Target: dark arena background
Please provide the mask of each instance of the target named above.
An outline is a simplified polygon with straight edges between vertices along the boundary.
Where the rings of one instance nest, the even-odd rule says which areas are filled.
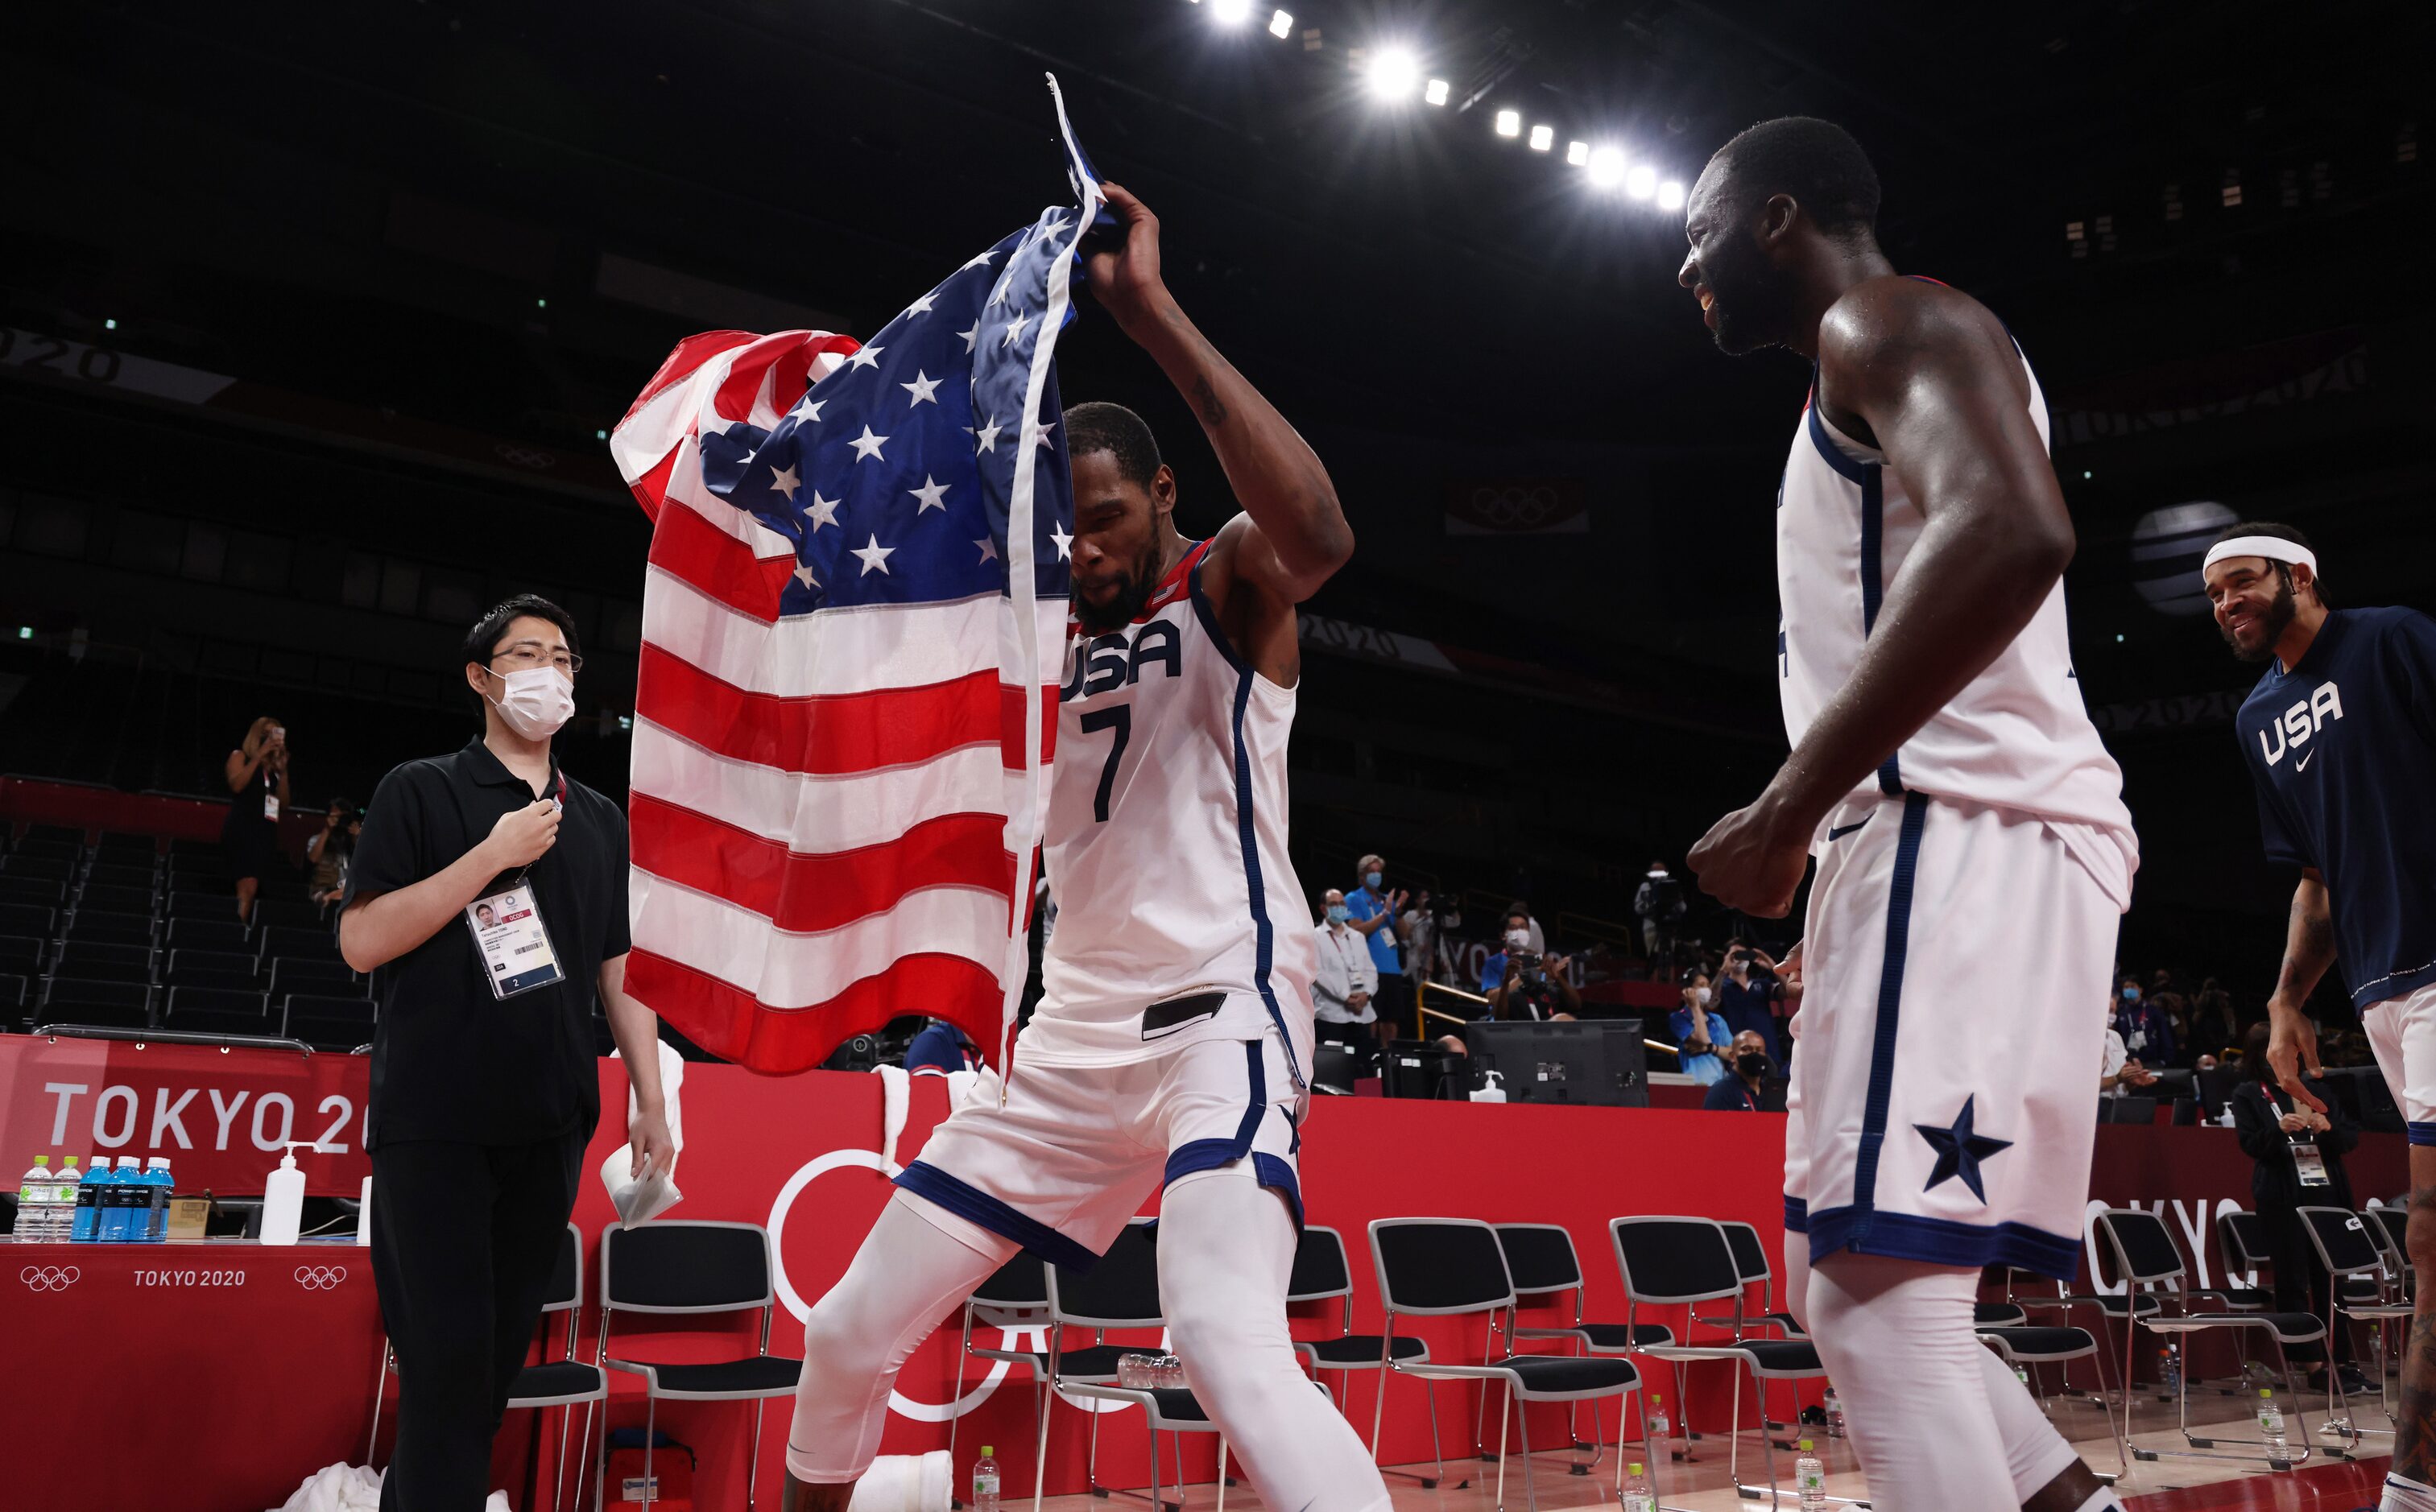
[[[2006,322],[2040,375],[2078,547],[2064,578],[2079,689],[2123,775],[2142,858],[2114,970],[2189,1007],[2180,1094],[2212,1120],[2224,1095],[2192,1061],[2234,1049],[2274,986],[2295,874],[2269,863],[2232,720],[2259,669],[2228,654],[2199,581],[2201,553],[2234,520],[2281,520],[2308,532],[2333,605],[2436,608],[2436,282],[2429,279],[2436,9],[2414,4],[1808,5],[1757,0],[684,0],[663,5],[173,7],[90,1],[21,8],[6,21],[0,318],[0,848],[66,846],[0,930],[0,1043],[57,1049],[81,913],[145,913],[136,1027],[168,1028],[178,850],[218,835],[227,754],[271,715],[296,749],[276,928],[328,932],[305,888],[304,841],[402,760],[457,749],[475,728],[457,652],[467,627],[511,593],[538,592],[572,615],[584,654],[564,769],[614,801],[627,797],[650,521],[618,475],[608,438],[672,346],[699,330],[871,332],[1009,228],[1070,202],[1041,76],[1052,73],[1098,169],[1157,210],[1174,298],[1326,461],[1359,547],[1301,611],[1302,684],[1291,749],[1291,854],[1313,916],[1370,852],[1436,912],[1435,977],[1458,1018],[1519,899],[1600,1014],[1644,1025],[1652,1074],[1674,1070],[1665,1016],[1734,935],[1782,954],[1801,923],[1731,915],[1684,875],[1685,853],[1784,760],[1773,509],[1810,371],[1787,353],[1722,359],[1683,287],[1684,191],[1736,130],[1779,114],[1827,116],[1865,146],[1885,187],[1878,236],[1897,267],[1967,290]],[[1766,1167],[1719,1205],[1777,1242],[1776,1120],[1712,1135],[1690,1086],[1660,1073],[1645,1124],[1608,1139],[1555,1111],[1413,1105],[1303,1168],[1312,1218],[1346,1233],[1363,1321],[1380,1327],[1362,1222],[1416,1211],[1572,1223],[1594,1308],[1624,1315],[1605,1221],[1620,1212],[1698,1212],[1728,1160]],[[199,1295],[145,1334],[218,1337],[183,1382],[142,1390],[143,1421],[194,1412],[193,1469],[59,1487],[26,1507],[270,1508],[327,1464],[364,1462],[382,1330],[367,1252],[339,1248],[354,1313],[317,1322],[278,1260],[276,1311]],[[686,1216],[769,1223],[778,1182],[817,1151],[878,1149],[877,1077],[822,1095],[723,1065],[670,1030],[700,1086]],[[1088,296],[1056,350],[1061,395],[1139,409],[1176,471],[1184,533],[1206,535],[1236,509],[1192,410]],[[0,1267],[1,1416],[68,1442],[130,1387],[132,1362],[48,1382],[44,1364],[119,1339],[43,1321],[14,1262]],[[177,1086],[212,1084],[212,1046],[151,1045],[196,1061],[129,1070],[124,1034],[90,1077],[25,1065],[0,1091],[6,1160],[94,1144],[47,1081],[137,1087],[139,1142]],[[2097,1198],[2246,1203],[2248,1157],[2181,1149],[2165,1094],[2152,1131],[2103,1130]],[[663,1405],[654,1420],[691,1451],[693,1506],[779,1505],[782,1396],[754,1452],[733,1403]],[[2134,1507],[2360,1506],[2392,1441],[2369,1436],[2358,1467],[2312,1461],[2271,1504],[2226,1476],[2134,1462]],[[2338,975],[2312,999],[2329,1067],[2356,1069],[2360,1200],[2403,1190],[2402,1138]],[[1477,1396],[1440,1387],[1447,1478],[1435,1491],[1391,1476],[1398,1506],[1488,1507],[1498,1468],[1469,1456]],[[1723,1370],[1686,1388],[1709,1442],[1658,1466],[1664,1504],[1727,1505]],[[2050,1365],[2058,1420],[2100,1471],[2121,1469],[2092,1390],[2116,1383],[2127,1344],[2085,1312],[2112,1369]],[[492,1477],[516,1505],[554,1506],[558,1411],[508,1416]],[[827,1235],[798,1239],[791,1293],[816,1301],[885,1195],[858,1173]],[[257,1330],[285,1330],[261,1376],[336,1405],[318,1428],[230,1442],[287,1399],[242,1402]],[[1547,1449],[1565,1417],[1533,1408],[1540,1505],[1613,1503],[1613,1463],[1574,1480]],[[1035,1463],[1021,1366],[984,1414],[1015,1503]],[[276,1157],[240,1120],[222,1189],[241,1235]],[[261,918],[227,938],[253,1012],[284,1010]],[[1687,912],[1654,954],[1635,908],[1653,858],[1680,878]],[[1430,1472],[1418,1385],[1396,1382],[1382,1458]],[[352,1229],[361,1150],[314,1173],[305,1215]],[[1086,1491],[1082,1416],[1059,1407],[1049,1434],[1049,1491]],[[1196,1508],[1215,1499],[1210,1438],[1185,1434],[1163,1467]],[[589,1173],[620,1139],[615,1069],[577,1220],[587,1247],[611,1215]],[[1108,1421],[1097,1484],[1147,1484],[1137,1420]],[[2136,1438],[2182,1438],[2148,1389],[2161,1340],[2139,1335]],[[2008,982],[1986,975],[1923,984],[1939,1001],[2001,1014]],[[901,1055],[911,1019],[840,1048],[838,1072]],[[966,1382],[950,1326],[909,1396]],[[1328,1380],[1369,1439],[1376,1373]],[[947,1448],[935,1419],[897,1417],[891,1452]],[[647,1409],[620,1376],[602,1416],[638,1434]],[[1861,1495],[1852,1449],[1820,1420],[1836,1486]],[[2241,1350],[2192,1346],[2191,1375],[2239,1376]],[[710,1171],[766,1138],[772,1177]],[[1618,1187],[1554,1196],[1593,1156]],[[946,1105],[919,1085],[905,1156]],[[128,830],[159,839],[142,857],[96,848]],[[1747,1392],[1740,1478],[1761,1473]],[[2206,984],[2229,994],[2232,1019],[2198,1019]],[[64,1297],[118,1275],[96,1252]],[[960,1503],[980,1431],[955,1440]],[[1526,1145],[1470,1121],[1528,1121]],[[299,1086],[292,1139],[320,1128]]]

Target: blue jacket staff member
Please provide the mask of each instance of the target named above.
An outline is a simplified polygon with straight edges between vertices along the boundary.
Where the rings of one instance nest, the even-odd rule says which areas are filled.
[[[476,1512],[487,1498],[492,1442],[539,1317],[600,1107],[591,1019],[597,997],[619,1047],[640,1112],[629,1127],[637,1174],[647,1160],[665,1170],[673,1152],[663,1112],[654,1015],[626,996],[628,828],[618,806],[562,773],[551,755],[552,737],[570,715],[581,658],[571,617],[546,599],[512,597],[473,626],[462,647],[463,676],[483,707],[483,734],[457,753],[401,764],[379,783],[365,818],[341,905],[339,942],[351,967],[372,973],[377,1004],[367,1142],[374,1172],[373,1265],[385,1325],[399,1358],[398,1436],[382,1492],[382,1512]]]

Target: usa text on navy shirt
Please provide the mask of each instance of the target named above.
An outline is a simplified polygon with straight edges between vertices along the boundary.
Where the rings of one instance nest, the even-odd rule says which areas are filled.
[[[2328,889],[2339,962],[2357,1009],[2408,994],[2436,980],[2436,815],[2428,806],[2436,788],[2436,621],[2407,608],[2373,608],[2330,612],[2309,648],[2288,671],[2271,664],[2236,720],[2246,760],[2257,784],[2262,834],[2270,860],[2316,868]]]

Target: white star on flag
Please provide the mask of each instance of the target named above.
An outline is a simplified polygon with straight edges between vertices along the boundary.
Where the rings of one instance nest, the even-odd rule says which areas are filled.
[[[1019,337],[1024,326],[1029,323],[1030,317],[1026,316],[1010,322],[1006,328],[1002,345],[1012,345]]]
[[[911,406],[917,406],[926,402],[936,405],[934,391],[942,380],[929,379],[921,370],[917,369],[916,379],[912,382],[898,385],[912,394]]]
[[[1036,435],[1036,444],[1042,447],[1049,447],[1053,445],[1052,434],[1056,427],[1056,422],[1045,422],[1040,424]]]
[[[889,438],[883,435],[875,435],[867,424],[862,428],[862,435],[848,443],[857,453],[856,461],[881,457],[881,447]]]
[[[1072,536],[1064,530],[1061,523],[1053,527],[1052,536],[1057,549],[1060,560],[1070,560]]]
[[[926,471],[924,487],[908,490],[909,494],[920,501],[917,505],[917,517],[920,513],[934,509],[944,512],[944,495],[950,485],[938,483]]]
[[[876,344],[861,348],[849,361],[848,367],[876,367],[878,356],[883,348]]]
[[[821,419],[820,411],[827,401],[806,401],[807,417],[809,421],[817,423]]]
[[[835,499],[825,498],[815,486],[813,493],[813,500],[806,512],[811,523],[810,528],[814,534],[823,526],[836,526],[836,513],[842,501]]]
[[[978,443],[977,452],[987,453],[993,451],[996,438],[1004,427],[996,423],[993,417],[973,432]]]
[[[885,574],[890,574],[885,562],[896,548],[879,547],[874,533],[865,548],[857,548],[848,553],[863,563],[861,575],[867,575],[876,568]]]
[[[800,483],[799,478],[792,465],[786,468],[774,469],[771,485],[772,490],[780,493],[792,502]]]
[[[982,322],[977,319],[974,325],[969,329],[957,333],[965,340],[965,351],[968,354],[974,352]]]
[[[979,563],[985,563],[999,559],[999,554],[994,539],[985,537],[972,542],[980,550]]]
[[[808,589],[817,589],[820,584],[808,565],[800,565],[792,576]]]
[[[909,305],[904,313],[908,316],[932,312],[934,294],[926,293]]]

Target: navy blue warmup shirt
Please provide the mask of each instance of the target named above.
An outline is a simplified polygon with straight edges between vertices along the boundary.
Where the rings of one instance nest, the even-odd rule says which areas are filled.
[[[2406,995],[2436,980],[2436,816],[2428,807],[2436,790],[2436,620],[2405,607],[2331,611],[2308,650],[2288,672],[2271,664],[2238,713],[2236,725],[2258,791],[2262,834],[2270,860],[2316,868],[2328,889],[2339,963],[2357,1009]]]

